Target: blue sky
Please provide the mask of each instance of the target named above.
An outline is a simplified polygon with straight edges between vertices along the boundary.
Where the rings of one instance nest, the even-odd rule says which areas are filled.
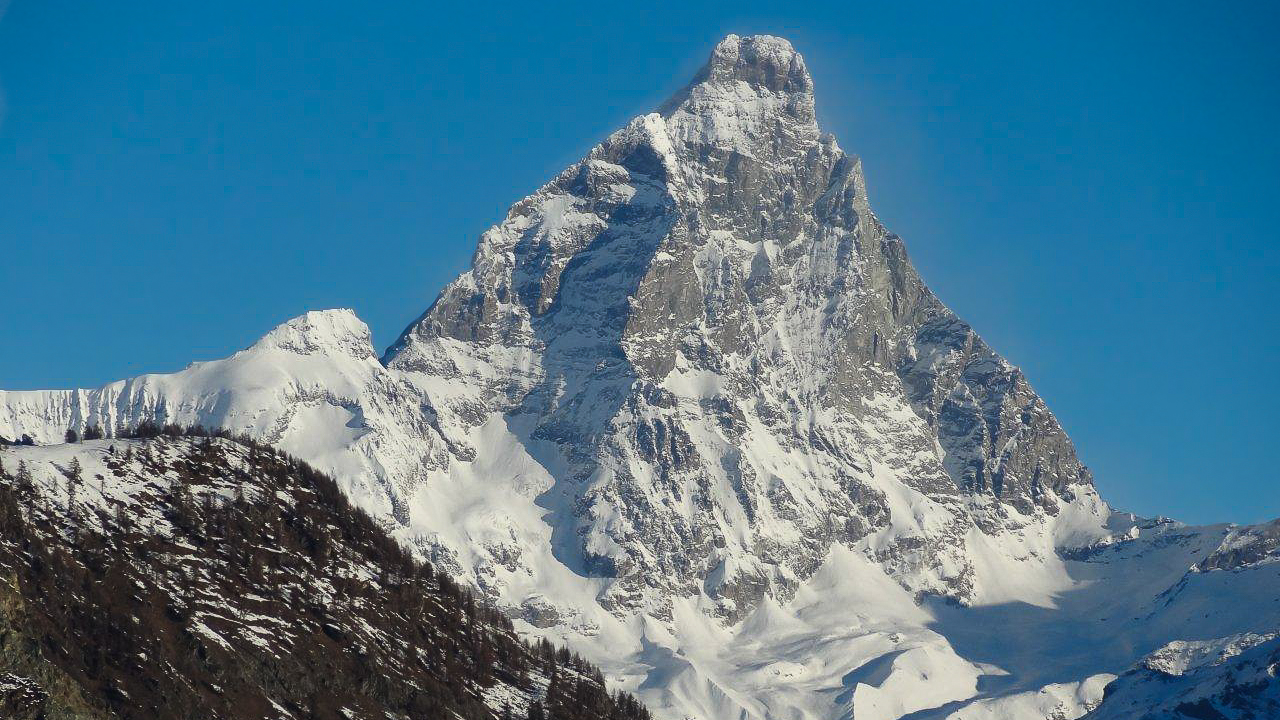
[[[904,240],[932,288],[1029,376],[1076,441],[1106,497],[1120,507],[1193,521],[1257,521],[1280,515],[1274,448],[1280,392],[1279,280],[1280,53],[1274,4],[1098,3],[1028,4],[776,4],[478,4],[443,12],[430,3],[370,4],[306,2],[102,3],[14,0],[0,21],[0,259],[0,388],[80,387],[228,355],[282,321],[309,309],[353,306],[385,346],[467,265],[478,235],[524,196],[632,116],[651,110],[693,74],[722,35],[766,32],[787,37],[805,54],[817,85],[819,121],[864,161],[873,208]]]

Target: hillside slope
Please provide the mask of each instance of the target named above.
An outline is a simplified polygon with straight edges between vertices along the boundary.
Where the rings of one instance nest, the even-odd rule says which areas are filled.
[[[629,697],[609,695],[597,670],[548,644],[532,648],[516,638],[509,620],[410,555],[361,511],[353,509],[331,479],[273,449],[219,437],[153,437],[4,450],[0,458],[0,707],[5,718],[306,718],[344,720],[359,718],[524,718],[535,701],[554,718],[646,719],[649,715]]]
[[[1280,637],[1272,633],[1267,635],[1243,634],[1207,641],[1170,643],[1145,658],[1110,685],[1100,706],[1086,716],[1084,720],[1183,720],[1190,717],[1205,720],[1264,720],[1280,716]]]

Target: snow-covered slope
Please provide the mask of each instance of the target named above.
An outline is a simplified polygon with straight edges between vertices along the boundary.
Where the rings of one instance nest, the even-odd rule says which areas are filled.
[[[492,720],[526,717],[537,702],[556,720],[650,720],[633,698],[608,692],[598,671],[554,645],[521,643],[509,619],[408,553],[351,505],[334,480],[270,446],[226,438],[176,435],[0,449],[0,719],[9,720],[398,720],[437,718]]]
[[[425,479],[427,470],[445,465],[445,446],[431,426],[421,391],[384,367],[376,356],[368,327],[348,309],[308,313],[279,326],[250,347],[224,360],[195,363],[177,374],[141,376],[89,390],[0,393],[0,435],[16,439],[26,433],[38,443],[61,442],[67,427],[82,431],[93,425],[111,434],[120,426],[134,427],[143,420],[231,429],[277,446],[343,476],[354,499],[377,515],[404,520],[407,511],[400,504],[410,488]]]
[[[703,72],[655,113],[637,118],[526,199],[481,238],[472,267],[377,361],[363,325],[345,310],[308,314],[229,359],[88,391],[0,394],[0,435],[58,439],[67,428],[154,420],[228,426],[282,446],[345,478],[352,495],[410,544],[512,612],[529,632],[565,639],[668,718],[1077,717],[1097,703],[1106,680],[1164,643],[1280,627],[1274,532],[1263,528],[1188,528],[1115,514],[1098,496],[1068,437],[1025,378],[932,295],[912,267],[901,242],[871,212],[860,164],[817,127],[813,84],[802,59],[784,39],[730,36],[717,46]]]
[[[1090,720],[1178,720],[1185,718],[1208,718],[1214,720],[1250,720],[1280,717],[1280,640],[1275,633],[1263,635],[1248,633],[1205,641],[1175,641],[1150,654],[1108,687],[1104,702],[1086,717]]]

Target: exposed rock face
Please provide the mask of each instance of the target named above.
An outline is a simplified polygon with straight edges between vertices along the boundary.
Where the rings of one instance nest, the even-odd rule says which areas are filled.
[[[1268,523],[1252,526],[1233,528],[1228,532],[1217,549],[1195,565],[1194,569],[1201,572],[1217,570],[1235,570],[1270,562],[1280,562],[1280,520],[1274,520]]]
[[[1051,514],[1092,482],[1058,423],[1020,373],[992,351],[929,292],[911,266],[901,242],[871,213],[859,162],[821,132],[815,120],[813,85],[802,58],[781,38],[729,36],[695,80],[656,113],[636,119],[509,213],[505,221],[483,235],[472,270],[460,277],[386,355],[390,369],[485,387],[478,413],[474,399],[433,395],[433,407],[463,424],[499,411],[524,430],[520,441],[554,455],[555,492],[574,512],[572,532],[582,537],[575,566],[619,578],[608,599],[626,606],[659,577],[664,595],[708,591],[735,618],[773,589],[781,596],[812,571],[831,543],[852,545],[893,522],[884,476],[940,507],[934,527],[917,529],[880,550],[890,564],[920,549],[936,574],[919,588],[965,599],[969,589],[963,557],[946,569],[938,556],[972,521],[954,506],[971,493],[992,495],[1022,515]]]

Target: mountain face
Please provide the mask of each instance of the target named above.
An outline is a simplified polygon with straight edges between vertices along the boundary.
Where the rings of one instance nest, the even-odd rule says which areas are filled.
[[[1086,720],[1168,718],[1211,718],[1215,720],[1236,720],[1280,717],[1280,684],[1275,680],[1280,673],[1280,637],[1273,633],[1267,635],[1245,634],[1209,641],[1175,641],[1150,654],[1108,687],[1102,704],[1086,716]]]
[[[433,408],[464,433],[497,412],[544,467],[556,467],[548,504],[565,508],[563,560],[613,581],[605,598],[611,605],[660,612],[666,597],[706,592],[726,618],[739,619],[766,595],[787,598],[832,546],[870,542],[882,563],[912,567],[911,587],[968,601],[975,599],[974,570],[962,553],[949,553],[977,523],[993,534],[1032,520],[1049,521],[1078,496],[1092,499],[1091,477],[1051,413],[1018,371],[994,353],[928,291],[909,263],[900,239],[886,231],[869,209],[859,161],[845,154],[815,123],[813,84],[801,58],[784,40],[732,37],[721,43],[700,75],[657,113],[638,118],[523,202],[481,239],[472,269],[446,288],[432,309],[385,355],[385,364],[420,385],[451,382],[431,396]],[[906,495],[928,519],[894,518],[895,498]],[[990,501],[981,513],[968,513],[961,505],[974,496]],[[658,601],[645,596],[654,577],[662,578]]]
[[[597,670],[549,645],[530,647],[516,638],[509,620],[420,563],[347,501],[333,480],[268,447],[218,437],[152,437],[6,451],[0,478],[0,714],[9,719],[186,718],[472,718],[525,717],[535,701],[558,717],[647,720],[648,714],[629,697],[607,693]]]
[[[816,124],[813,82],[801,57],[780,38],[728,36],[694,80],[654,113],[637,118],[511,210],[481,238],[472,264],[379,359],[364,325],[349,311],[309,312],[232,358],[81,391],[0,393],[0,435],[57,443],[66,430],[156,421],[230,428],[295,454],[340,477],[347,495],[410,547],[510,613],[524,632],[563,640],[604,668],[613,686],[632,689],[663,718],[1078,717],[1098,705],[1106,682],[1167,642],[1269,632],[1280,626],[1280,566],[1273,528],[1189,527],[1114,512],[1100,499],[1070,440],[1026,379],[932,295],[909,262],[902,242],[870,210],[861,165]]]

